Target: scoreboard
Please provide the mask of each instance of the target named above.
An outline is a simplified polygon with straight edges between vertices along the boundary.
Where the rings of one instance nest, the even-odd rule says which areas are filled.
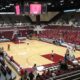
[[[42,5],[40,4],[30,4],[30,14],[36,14],[34,15],[41,14],[42,9]]]
[[[32,3],[30,4],[26,4],[22,5],[18,4],[15,5],[15,14],[17,15],[19,15],[26,14],[24,15],[28,14],[35,15],[39,15],[45,12],[47,12],[47,5],[45,4],[36,3]]]

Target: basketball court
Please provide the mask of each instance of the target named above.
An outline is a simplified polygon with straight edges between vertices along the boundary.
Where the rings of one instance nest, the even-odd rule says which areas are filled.
[[[53,50],[55,54],[56,54],[54,57],[54,59],[58,59],[56,60],[60,59],[60,57],[64,57],[65,51],[66,53],[66,48],[64,47],[59,46],[52,44],[36,40],[28,40],[28,39],[23,42],[25,43],[14,44],[16,43],[10,42],[6,42],[0,43],[0,47],[3,47],[4,49],[10,57],[13,56],[14,61],[18,63],[21,67],[26,68],[30,68],[35,64],[37,64],[37,66],[45,65],[49,64],[53,64],[57,62],[54,60],[52,61],[50,58],[51,51]],[[74,54],[76,57],[76,58],[80,59],[80,51],[78,51],[76,50]],[[8,50],[8,44],[10,44],[10,50]],[[55,56],[58,55],[59,58],[57,58],[57,56]],[[46,56],[48,57],[45,57]]]

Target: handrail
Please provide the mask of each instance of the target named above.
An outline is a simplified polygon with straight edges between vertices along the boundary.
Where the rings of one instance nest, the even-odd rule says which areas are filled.
[[[80,70],[76,70],[78,71],[72,71],[74,72],[67,73],[60,75],[59,75],[51,78],[54,79],[60,79],[58,78],[62,79],[59,77],[64,77],[70,75],[77,74],[75,73],[80,73]],[[48,80],[51,79],[50,77]]]
[[[74,74],[69,76],[67,76],[59,79],[62,80],[67,79],[75,76],[80,75],[80,73],[76,73],[78,74]]]

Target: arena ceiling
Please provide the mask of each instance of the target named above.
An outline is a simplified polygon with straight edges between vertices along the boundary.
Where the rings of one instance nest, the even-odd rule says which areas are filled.
[[[79,9],[80,7],[80,0],[0,0],[0,12],[14,12],[14,7],[16,3],[22,4],[26,3],[30,4],[31,3],[37,2],[42,3],[46,3],[47,5],[47,11],[55,11],[55,10],[59,11],[69,9],[76,9],[74,8]]]

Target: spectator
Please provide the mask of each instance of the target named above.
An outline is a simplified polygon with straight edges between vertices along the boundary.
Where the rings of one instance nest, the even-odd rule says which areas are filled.
[[[37,76],[36,75],[36,80],[41,80],[41,75],[40,77],[39,72]]]
[[[32,70],[29,74],[30,80],[33,80],[34,76]]]
[[[24,79],[30,80],[29,75],[26,69],[24,72]]]
[[[33,69],[35,72],[37,69],[37,68],[36,64],[34,64]]]
[[[68,66],[66,62],[64,61],[63,60],[60,64],[60,69],[63,70],[67,70],[68,68]]]
[[[51,77],[52,75],[51,71],[48,69],[48,71],[46,73],[47,78]]]

